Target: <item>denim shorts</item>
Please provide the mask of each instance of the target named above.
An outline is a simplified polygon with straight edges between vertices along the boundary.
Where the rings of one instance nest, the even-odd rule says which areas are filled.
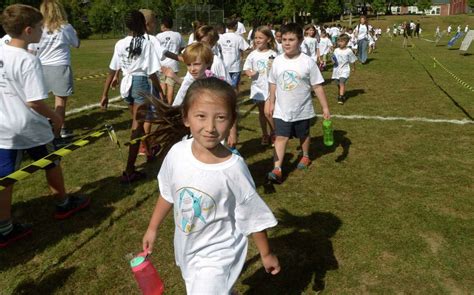
[[[148,77],[144,76],[133,76],[132,79],[132,83],[131,88],[130,88],[128,97],[125,97],[124,100],[130,105],[138,104],[142,104],[145,102],[146,98],[140,95],[139,93],[143,92],[144,93],[150,93],[150,85],[148,79]]]
[[[236,89],[240,81],[241,76],[241,72],[229,72],[229,74],[231,81],[231,86]]]
[[[281,120],[283,119],[274,118],[275,130],[275,135],[285,137],[291,138],[295,137],[296,138],[303,139],[309,136],[311,123],[311,119],[307,119],[293,122],[288,122]]]
[[[20,150],[0,149],[0,178],[4,177],[10,174],[19,169],[23,154],[24,151],[26,151],[34,161],[38,160],[46,156],[55,150],[53,143],[49,143],[47,144],[31,148],[24,150]],[[55,167],[59,164],[59,161],[55,161],[47,166],[43,169],[48,170]]]

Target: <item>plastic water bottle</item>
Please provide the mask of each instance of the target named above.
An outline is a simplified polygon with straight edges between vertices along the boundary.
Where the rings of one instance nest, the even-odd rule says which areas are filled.
[[[333,131],[332,122],[331,120],[324,120],[322,125],[323,127],[323,139],[324,145],[328,146],[332,146],[334,143]]]
[[[162,281],[158,273],[154,267],[151,262],[144,253],[140,253],[139,255],[133,258],[130,262],[131,268],[139,287],[144,295],[161,295],[164,290],[164,286]]]

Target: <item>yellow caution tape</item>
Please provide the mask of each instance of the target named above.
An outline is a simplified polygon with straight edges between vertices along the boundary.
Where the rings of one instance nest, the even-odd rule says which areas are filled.
[[[107,76],[109,74],[107,73],[100,73],[102,74],[97,74],[85,76],[83,77],[75,78],[76,81],[86,80],[98,78]]]

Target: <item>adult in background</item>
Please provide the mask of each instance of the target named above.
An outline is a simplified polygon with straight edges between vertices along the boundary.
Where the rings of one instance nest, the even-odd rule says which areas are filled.
[[[368,35],[371,28],[368,23],[365,15],[360,16],[360,21],[359,23],[356,27],[354,31],[355,34],[357,38],[357,48],[358,46],[357,56],[359,60],[362,64],[366,63],[367,59],[368,49]]]
[[[65,118],[66,105],[68,97],[73,94],[73,76],[71,68],[71,58],[70,47],[79,48],[80,44],[77,34],[72,25],[68,23],[67,15],[61,3],[56,0],[44,0],[40,6],[40,10],[44,18],[43,27],[43,33],[40,41],[34,49],[41,62],[43,70],[47,90],[55,95],[55,111],[61,118],[63,122]],[[64,123],[60,132],[60,138],[65,138],[72,137],[73,133],[67,129]]]

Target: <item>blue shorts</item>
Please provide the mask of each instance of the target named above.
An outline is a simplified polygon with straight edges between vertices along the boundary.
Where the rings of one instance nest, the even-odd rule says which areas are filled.
[[[240,83],[241,73],[242,72],[229,72],[229,75],[231,79],[231,85],[233,88],[237,88],[238,84]]]
[[[123,99],[130,105],[138,104],[142,104],[144,103],[146,98],[140,95],[141,92],[146,93],[150,93],[150,85],[148,81],[148,77],[144,76],[133,76],[132,79],[132,83],[131,87],[129,91],[129,95]]]
[[[31,148],[24,150],[18,150],[0,149],[0,177],[4,177],[10,174],[19,169],[23,154],[23,151],[26,151],[34,161],[38,160],[46,156],[55,150],[54,146],[51,142],[47,144]],[[60,163],[56,161],[44,167],[45,171],[55,167]]]
[[[288,122],[281,120],[283,119],[274,118],[275,130],[275,135],[285,137],[291,138],[295,137],[301,139],[303,139],[309,136],[311,123],[311,119],[307,119],[293,122]]]

